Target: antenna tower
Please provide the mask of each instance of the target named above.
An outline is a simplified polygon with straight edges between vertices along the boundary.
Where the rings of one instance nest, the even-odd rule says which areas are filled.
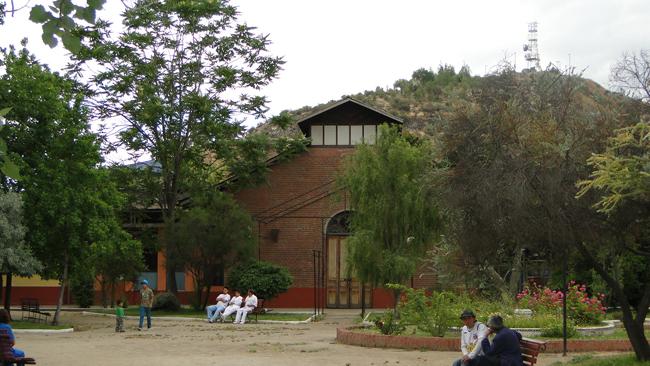
[[[525,53],[525,58],[527,62],[528,69],[541,70],[539,53],[538,50],[538,28],[537,30],[538,22],[532,22],[528,24],[528,43],[523,46],[523,49]]]

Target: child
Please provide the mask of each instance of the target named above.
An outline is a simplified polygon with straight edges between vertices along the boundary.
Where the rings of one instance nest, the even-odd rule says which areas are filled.
[[[5,332],[10,336],[12,345],[12,350],[13,356],[17,358],[20,357],[25,357],[25,353],[21,350],[13,347],[15,344],[15,337],[12,330],[11,326],[9,325],[10,321],[10,316],[8,312],[4,309],[0,309],[0,331]]]
[[[124,302],[123,300],[118,300],[116,304],[116,326],[115,331],[118,332],[125,332],[124,327],[124,319],[125,315]]]

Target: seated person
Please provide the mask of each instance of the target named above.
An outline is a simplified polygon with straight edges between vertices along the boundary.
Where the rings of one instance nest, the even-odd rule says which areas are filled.
[[[463,355],[462,358],[455,361],[453,366],[471,366],[476,365],[475,358],[483,354],[482,350],[481,343],[487,331],[487,327],[482,323],[476,320],[475,314],[470,310],[464,310],[460,317],[464,324],[461,330],[461,351]]]
[[[25,353],[21,350],[13,347],[15,344],[15,338],[14,334],[10,325],[10,316],[6,309],[0,309],[0,333],[5,333],[9,335],[12,348],[13,357],[25,357]]]
[[[244,302],[244,306],[237,310],[237,314],[234,323],[244,324],[246,320],[247,315],[251,312],[256,308],[258,303],[257,298],[253,290],[249,288],[248,295]]]
[[[216,297],[216,304],[206,307],[207,312],[208,322],[212,323],[219,317],[226,307],[231,297],[228,293],[229,289],[226,287],[224,287],[222,293]]]
[[[491,316],[487,323],[488,330],[485,337],[482,341],[481,344],[484,355],[476,357],[476,361],[475,365],[482,366],[523,366],[523,362],[520,345],[519,343],[522,337],[519,332],[511,330],[503,325],[503,320],[501,316]],[[495,335],[491,345],[487,337],[490,333]]]
[[[229,302],[228,305],[223,312],[221,319],[223,323],[224,322],[225,322],[228,316],[229,316],[236,313],[241,307],[243,300],[239,290],[235,290],[234,295]]]

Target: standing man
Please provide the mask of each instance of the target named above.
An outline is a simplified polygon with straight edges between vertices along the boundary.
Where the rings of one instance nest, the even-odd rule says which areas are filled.
[[[230,300],[231,296],[229,294],[229,289],[226,287],[224,287],[222,293],[216,297],[216,305],[211,305],[206,308],[207,314],[208,322],[211,323],[218,319],[228,304]]]
[[[256,308],[258,304],[258,300],[253,290],[249,288],[248,295],[245,300],[242,308],[238,309],[234,323],[244,324],[246,320],[247,315],[251,312]]]
[[[464,310],[460,316],[460,318],[464,324],[461,330],[461,350],[463,355],[462,358],[455,361],[453,366],[472,366],[476,365],[476,357],[483,354],[481,342],[485,337],[488,329],[484,324],[476,320],[476,317],[472,310]]]
[[[522,337],[520,333],[512,330],[504,326],[502,316],[495,315],[490,318],[487,323],[488,330],[485,338],[481,342],[484,355],[476,357],[477,366],[522,366],[523,362],[520,345],[520,341]],[[496,334],[491,344],[486,336],[491,334]]]
[[[141,282],[141,286],[140,293],[141,299],[139,325],[138,330],[141,331],[143,327],[143,321],[146,314],[147,320],[147,330],[151,330],[151,307],[152,309],[154,295],[152,290],[148,286],[149,284],[147,280],[143,279]]]

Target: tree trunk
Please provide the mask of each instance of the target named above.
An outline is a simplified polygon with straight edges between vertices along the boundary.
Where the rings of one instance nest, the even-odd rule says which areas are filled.
[[[393,290],[394,300],[394,307],[393,309],[394,313],[394,317],[395,319],[399,319],[398,307],[401,294],[401,290],[397,289],[395,289]]]
[[[53,325],[59,325],[59,318],[61,309],[63,302],[64,292],[68,277],[68,270],[69,262],[68,255],[67,251],[64,255],[64,263],[63,274],[60,280],[60,290],[58,298],[57,305],[54,316],[52,322]]]
[[[517,246],[513,261],[511,274],[509,282],[509,295],[513,298],[520,290],[520,282],[522,273],[523,265],[523,252],[521,248]]]
[[[486,266],[486,272],[487,274],[493,282],[493,283],[498,290],[502,299],[506,303],[510,303],[514,297],[510,294],[508,286],[504,279],[499,274],[492,266]]]
[[[168,213],[170,215],[165,221],[165,231],[163,234],[165,237],[163,238],[165,250],[165,255],[166,285],[166,292],[170,292],[174,294],[174,295],[178,295],[178,288],[175,275],[175,268],[171,260],[170,262],[170,257],[174,251],[173,250],[171,241],[165,239],[166,236],[165,233],[169,231],[169,226],[167,223],[173,222],[173,211]]]
[[[115,306],[115,282],[112,278],[109,282],[110,284],[110,306],[113,307]]]
[[[576,246],[583,256],[591,264],[593,268],[605,281],[621,304],[621,308],[623,315],[623,323],[629,339],[635,353],[637,360],[642,361],[646,361],[650,360],[650,346],[645,335],[643,325],[643,321],[639,322],[634,319],[629,301],[620,285],[615,278],[611,276],[601,264],[592,255],[583,243],[577,243]],[[646,314],[638,314],[644,318]]]
[[[0,299],[1,301],[4,297],[3,296],[3,291],[4,285],[3,287],[4,280],[3,273],[0,272]]]
[[[6,282],[5,290],[4,303],[4,307],[9,313],[11,318],[10,310],[11,304],[12,279],[12,274],[13,273],[9,272],[5,274],[7,279]]]
[[[102,306],[105,308],[109,307],[108,306],[108,301],[107,286],[106,281],[102,275],[101,280],[99,280],[100,286],[101,296]]]
[[[203,301],[202,305],[202,309],[205,309],[207,306],[209,301],[210,291],[211,286],[208,285],[206,289],[206,295],[204,300]]]

